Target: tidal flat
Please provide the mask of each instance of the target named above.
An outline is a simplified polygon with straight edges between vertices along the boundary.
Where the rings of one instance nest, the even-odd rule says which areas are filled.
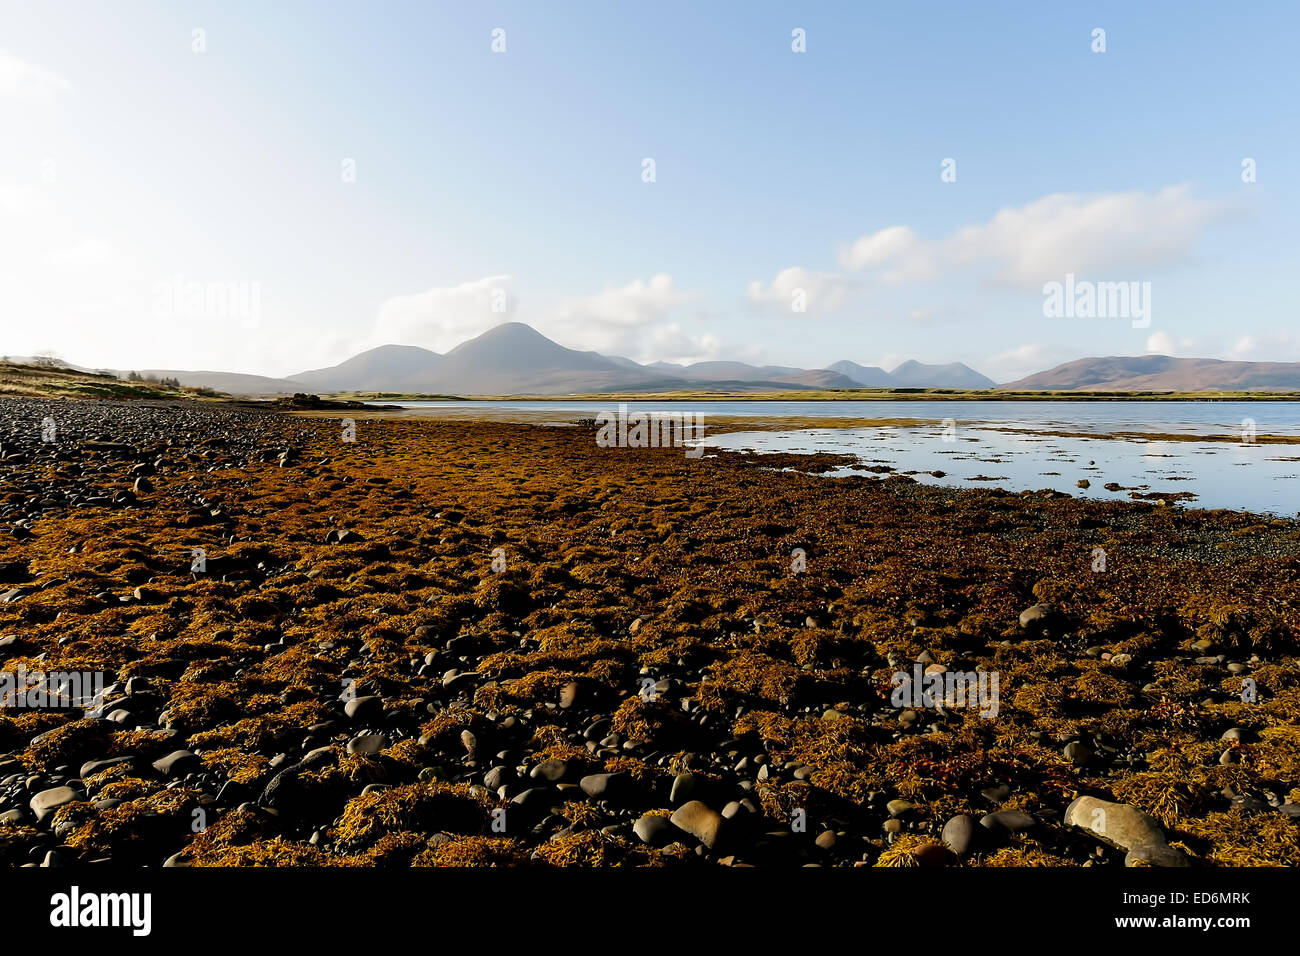
[[[350,431],[339,419],[209,403],[0,399],[0,670],[101,676],[92,696],[0,707],[0,861],[6,865],[289,866],[1300,866],[1300,525],[1293,518],[988,487],[956,488],[874,473],[824,477],[856,463],[852,456],[714,450],[695,460],[676,448],[597,448],[591,427],[354,413]],[[997,707],[913,693],[900,705],[898,676],[996,674]]]

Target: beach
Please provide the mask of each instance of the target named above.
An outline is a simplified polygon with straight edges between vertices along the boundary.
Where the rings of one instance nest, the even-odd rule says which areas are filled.
[[[359,412],[296,414],[224,403],[3,400],[0,411],[0,669],[100,677],[97,693],[0,709],[0,859],[9,864],[442,866],[446,865],[1229,866],[1300,865],[1300,610],[1295,597],[1300,528],[1294,518],[1127,499],[1093,500],[1050,489],[954,488],[888,472],[845,473],[853,456],[712,449],[695,459],[679,448],[600,447],[594,426]]]

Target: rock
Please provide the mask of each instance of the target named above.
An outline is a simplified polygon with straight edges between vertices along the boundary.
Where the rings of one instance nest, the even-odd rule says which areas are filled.
[[[979,827],[973,817],[965,814],[959,814],[949,819],[942,829],[941,840],[959,857],[964,857],[974,850],[981,835]]]
[[[900,817],[907,813],[913,809],[913,804],[908,801],[899,799],[889,801],[885,807],[892,817]]]
[[[1093,752],[1090,747],[1081,742],[1075,741],[1065,745],[1063,753],[1066,758],[1071,761],[1072,765],[1077,768],[1082,767],[1091,759]]]
[[[947,847],[937,843],[929,843],[912,849],[912,856],[921,867],[944,867],[950,865],[954,860],[953,854]]]
[[[540,819],[551,805],[554,797],[554,790],[544,787],[538,787],[525,790],[514,796],[511,801],[511,814],[517,810],[532,820]]]
[[[618,800],[627,796],[631,789],[632,779],[627,773],[599,773],[585,776],[579,781],[579,785],[583,792],[593,799],[603,799]]]
[[[1037,820],[1031,815],[1020,810],[1009,809],[992,812],[981,818],[980,824],[988,830],[999,830],[1011,833],[1018,833],[1031,829],[1037,825]]]
[[[381,697],[371,695],[358,697],[347,701],[344,706],[344,711],[347,717],[355,723],[361,724],[376,723],[382,720],[383,714],[383,702]]]
[[[42,822],[60,808],[81,798],[81,794],[70,786],[61,786],[40,791],[30,799],[29,807],[36,816],[38,823]]]
[[[1065,826],[1082,828],[1104,842],[1127,851],[1140,846],[1161,846],[1166,844],[1165,835],[1155,820],[1135,806],[1111,802],[1088,796],[1083,796],[1074,800],[1067,808],[1063,821]]]
[[[1021,612],[1019,622],[1021,628],[1032,633],[1040,632],[1048,629],[1057,617],[1054,606],[1047,603],[1038,603]]]
[[[669,819],[671,824],[696,838],[707,848],[711,850],[717,846],[723,834],[724,818],[701,801],[691,800],[679,807]]]
[[[1190,865],[1188,858],[1181,852],[1163,843],[1134,846],[1125,856],[1125,866],[1129,867],[1145,865],[1161,867],[1186,867]]]
[[[1011,787],[1007,784],[1003,783],[995,786],[981,790],[981,795],[992,804],[996,805],[1001,803],[1007,799],[1011,793]]]
[[[512,768],[504,766],[499,766],[489,769],[484,776],[484,785],[495,792],[502,787],[514,782],[517,778],[517,774]]]
[[[120,764],[129,764],[133,762],[134,758],[130,756],[85,761],[81,766],[78,775],[83,780],[87,777]]]
[[[570,772],[570,766],[568,762],[560,759],[549,759],[538,764],[531,769],[530,774],[531,779],[544,781],[550,783],[558,783],[566,778]]]
[[[360,735],[350,740],[347,745],[347,753],[352,754],[358,754],[372,756],[387,748],[389,744],[389,738],[384,733],[373,733]]]
[[[179,778],[201,768],[201,760],[197,755],[187,750],[176,750],[153,762],[152,766],[159,773],[169,778]]]
[[[833,849],[837,841],[837,836],[835,832],[831,830],[826,830],[819,834],[815,841],[815,845],[820,849],[827,851]]]
[[[443,690],[451,694],[457,694],[472,688],[481,678],[478,672],[453,670],[445,674],[442,683]]]
[[[559,707],[562,709],[568,709],[578,700],[581,690],[581,686],[577,681],[572,681],[567,683],[561,688],[559,696]]]
[[[670,791],[669,804],[675,808],[687,802],[691,798],[697,787],[697,778],[691,773],[682,773],[675,777]],[[762,767],[760,770],[760,779],[762,779],[761,774]]]
[[[633,825],[633,833],[645,844],[658,847],[671,842],[673,838],[674,828],[667,817],[646,815],[639,818]]]

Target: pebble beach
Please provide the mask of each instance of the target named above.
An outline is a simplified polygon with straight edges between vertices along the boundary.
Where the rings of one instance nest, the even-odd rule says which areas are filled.
[[[429,417],[301,416],[247,403],[68,401],[0,398],[0,671],[88,675],[77,695],[10,696],[0,711],[0,861],[10,866],[432,866],[1219,867],[1300,865],[1300,526],[1291,518],[1029,491],[923,485],[903,475],[826,477],[845,457],[598,447],[593,428]],[[941,695],[898,702],[898,674],[996,676],[995,713]]]

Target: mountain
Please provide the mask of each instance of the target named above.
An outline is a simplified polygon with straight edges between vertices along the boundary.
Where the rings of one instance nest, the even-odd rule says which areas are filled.
[[[291,376],[295,389],[300,390],[302,385],[320,391],[422,391],[424,384],[431,380],[444,358],[438,353],[414,346],[384,345],[361,353],[336,366],[308,371]]]
[[[636,391],[653,392],[689,390],[740,391],[792,390],[859,387],[852,379],[834,370],[752,365],[740,362],[718,361],[685,365],[662,362],[642,365],[624,357],[609,357],[593,351],[579,351],[561,346],[524,323],[510,322],[495,327],[441,355],[419,347],[382,345],[328,368],[310,370],[289,377],[290,390],[326,392],[360,391],[471,395],[480,394],[566,394],[588,392]]]
[[[759,382],[801,386],[813,388],[849,388],[858,387],[852,379],[836,371],[828,369],[811,370],[780,366],[756,366],[734,361],[706,361],[687,365],[663,362],[652,363],[644,367],[658,369],[668,374],[696,382],[706,381]]]
[[[1300,363],[1228,361],[1196,358],[1181,358],[1161,355],[1094,357],[1071,361],[999,387],[1004,389],[1039,390],[1118,391],[1122,390],[1169,391],[1222,390],[1235,391],[1300,390]]]
[[[899,386],[912,387],[969,389],[983,389],[996,387],[996,383],[962,363],[952,363],[944,365],[925,364],[910,359],[892,370],[889,374]]]
[[[877,366],[862,366],[851,361],[843,360],[827,366],[828,370],[842,374],[859,386],[873,388],[886,388],[895,387],[900,384],[887,372]]]
[[[626,360],[613,360],[593,352],[576,351],[561,346],[524,324],[515,322],[499,325],[443,354],[412,346],[386,345],[364,352],[335,366],[290,376],[293,383],[319,391],[373,391],[449,394],[554,394],[630,387],[662,377]]]

